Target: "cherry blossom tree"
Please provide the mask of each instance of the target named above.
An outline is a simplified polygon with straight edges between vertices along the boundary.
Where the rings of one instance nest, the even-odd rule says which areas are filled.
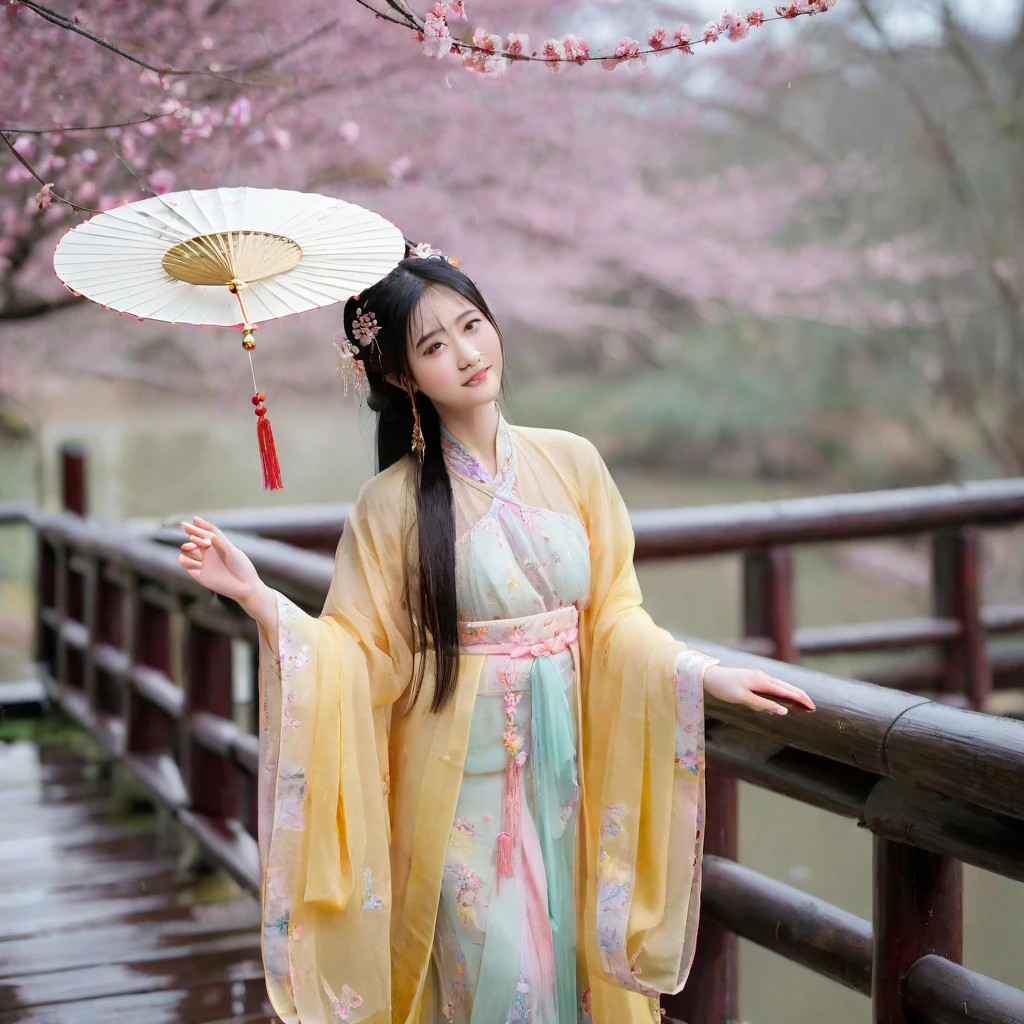
[[[326,191],[379,210],[416,239],[426,239],[460,255],[502,317],[554,341],[607,339],[641,355],[691,317],[793,318],[862,330],[935,321],[936,306],[888,289],[894,264],[916,280],[948,279],[963,271],[955,258],[934,252],[924,234],[864,236],[848,197],[871,194],[877,171],[861,157],[819,150],[758,108],[765,97],[821,73],[788,16],[827,9],[826,2],[784,8],[770,28],[759,11],[731,14],[694,31],[677,22],[651,25],[651,10],[666,20],[671,8],[602,8],[602,38],[584,39],[580,28],[595,5],[488,2],[436,5],[420,17],[402,2],[376,4],[380,18],[362,2],[242,3],[238,0],[162,3],[151,0],[100,0],[84,13],[7,0],[0,100],[0,216],[0,321],[30,323],[76,300],[54,281],[48,258],[60,233],[90,211],[177,188],[241,183]],[[744,151],[757,133],[784,140],[759,162]],[[834,220],[829,236],[805,229],[819,211]],[[585,358],[584,349],[561,344],[561,359]],[[109,350],[117,344],[108,332],[96,344]]]

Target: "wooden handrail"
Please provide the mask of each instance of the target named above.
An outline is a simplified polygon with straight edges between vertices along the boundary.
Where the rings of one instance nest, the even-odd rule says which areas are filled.
[[[996,526],[1024,519],[1024,477],[867,492],[651,510],[635,510],[629,513],[637,541],[636,561],[763,549],[768,547],[898,536],[948,529],[969,524]],[[203,514],[225,528],[288,541],[304,547],[334,546],[350,511],[351,502],[284,508],[211,511]],[[155,520],[140,520],[139,528],[157,534],[162,526]]]
[[[702,913],[709,915],[739,936],[774,951],[858,992],[869,995],[871,986],[872,932],[870,923],[806,893],[724,858],[706,855],[702,870]]]
[[[705,641],[682,637],[687,643],[732,665],[760,668],[807,691],[818,708],[812,716],[799,711],[783,716],[768,716],[737,704],[725,704],[710,696],[707,701],[707,715],[785,745],[885,777],[927,787],[940,794],[965,800],[1015,818],[1024,820],[1024,722],[966,711],[891,689],[776,662]]]
[[[934,1024],[1016,1024],[1024,1020],[1024,991],[986,977],[936,955],[926,955],[915,962],[908,971],[904,980],[904,1009],[916,1021],[925,1021]]]

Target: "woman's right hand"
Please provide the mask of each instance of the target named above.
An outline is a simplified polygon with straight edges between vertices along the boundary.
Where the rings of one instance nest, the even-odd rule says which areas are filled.
[[[249,558],[226,538],[216,526],[196,515],[192,524],[181,522],[182,527],[189,539],[180,546],[179,562],[198,582],[215,592],[237,602],[247,610],[262,585],[257,572]]]

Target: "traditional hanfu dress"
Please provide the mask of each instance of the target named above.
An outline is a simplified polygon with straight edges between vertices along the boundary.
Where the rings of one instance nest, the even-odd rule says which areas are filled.
[[[260,849],[263,864],[264,960],[273,1005],[285,1022],[371,1021],[416,1024],[607,1024],[659,1020],[658,994],[681,989],[692,959],[698,913],[703,800],[703,670],[713,661],[675,641],[643,612],[632,562],[633,536],[620,495],[592,444],[569,433],[511,427],[499,420],[494,480],[470,451],[445,431],[442,445],[455,499],[460,666],[456,696],[441,713],[431,713],[432,653],[414,651],[405,565],[415,565],[413,466],[405,458],[363,487],[339,544],[332,587],[319,619],[279,595],[279,636],[261,641]],[[410,686],[422,657],[429,659],[422,691],[414,702]]]

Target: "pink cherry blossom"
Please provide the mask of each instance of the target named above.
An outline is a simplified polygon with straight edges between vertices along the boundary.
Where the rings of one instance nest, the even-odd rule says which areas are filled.
[[[602,60],[602,67],[608,70],[613,70],[623,63],[646,63],[646,56],[640,52],[640,45],[638,41],[629,37],[623,37],[617,45],[613,56]]]
[[[719,26],[721,32],[726,33],[730,41],[737,42],[747,37],[749,30],[749,26],[744,18],[733,12],[728,11],[724,13]]]
[[[656,50],[660,50],[665,47],[667,34],[666,30],[662,27],[657,27],[651,31],[648,37],[648,43],[649,47]]]
[[[483,62],[483,72],[485,75],[498,76],[505,74],[509,67],[511,62],[501,53],[493,53],[485,56]]]
[[[703,39],[706,45],[712,42],[718,41],[720,34],[719,26],[714,22],[708,22],[704,28]]]
[[[466,14],[464,6],[464,0],[449,0],[447,5],[448,11],[448,21],[457,20],[466,20]]]
[[[51,192],[54,183],[51,182],[44,185],[37,193],[35,197],[35,203],[39,210],[44,210],[50,207],[52,201]]]
[[[487,53],[493,53],[501,46],[501,40],[499,36],[488,34],[487,30],[479,26],[474,32],[473,37],[473,45]]]
[[[450,53],[452,40],[448,26],[444,19],[431,12],[429,12],[424,22],[423,33],[422,52],[428,56],[443,60]]]
[[[755,27],[762,26],[764,22],[764,15],[761,8],[756,8],[748,13],[746,20],[751,27]]]
[[[5,176],[6,181],[10,184],[16,185],[33,180],[31,171],[19,163],[10,166]]]
[[[562,70],[562,65],[565,60],[566,56],[564,45],[560,40],[554,39],[549,39],[544,44],[542,50],[542,54],[548,65],[551,70],[557,72]]]
[[[177,179],[175,174],[168,169],[157,169],[149,176],[148,181],[152,189],[158,194],[165,194],[173,190]]]
[[[529,38],[527,34],[509,33],[505,49],[508,54],[514,56],[521,55],[529,46]]]
[[[691,46],[692,39],[689,24],[683,23],[676,31],[674,35],[674,39],[681,52],[690,54],[694,53]]]
[[[583,63],[590,55],[589,44],[583,39],[574,35],[566,35],[562,40],[563,49],[567,59],[579,63]]]
[[[395,181],[401,181],[407,174],[412,166],[412,160],[407,156],[402,156],[392,161],[389,165],[389,173]]]
[[[614,52],[615,56],[621,59],[637,59],[640,55],[640,45],[638,41],[630,37],[623,37],[617,45]]]
[[[240,96],[233,101],[228,109],[228,117],[231,123],[239,127],[246,127],[250,124],[252,111],[251,104],[248,98],[244,96]]]
[[[61,170],[65,167],[67,162],[65,158],[51,152],[46,154],[37,164],[37,172],[43,175],[48,175],[52,172]]]

